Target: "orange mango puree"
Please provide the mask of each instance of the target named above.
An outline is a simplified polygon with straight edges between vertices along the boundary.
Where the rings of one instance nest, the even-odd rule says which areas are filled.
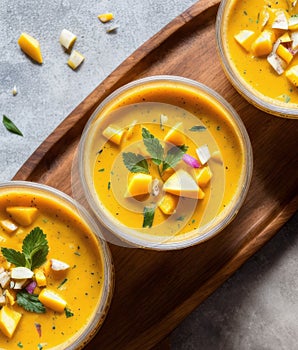
[[[224,17],[223,42],[226,43],[226,50],[232,64],[235,74],[239,75],[244,84],[249,89],[254,89],[260,94],[260,98],[271,99],[282,105],[298,104],[298,88],[286,77],[286,71],[293,67],[298,65],[298,54],[289,57],[289,51],[284,49],[276,52],[285,60],[290,59],[284,68],[284,73],[278,74],[271,64],[267,61],[268,53],[261,55],[257,55],[253,50],[253,43],[262,32],[267,31],[274,34],[274,42],[284,34],[291,36],[293,30],[277,29],[272,28],[277,13],[282,10],[287,18],[298,13],[298,6],[293,7],[291,1],[283,0],[278,1],[262,0],[231,0]],[[248,30],[254,32],[246,49],[235,40],[235,36],[244,30]],[[291,42],[282,44],[285,47],[291,47]]]
[[[158,236],[171,237],[177,234],[180,238],[210,221],[228,205],[237,191],[244,159],[243,146],[226,111],[215,102],[210,100],[204,93],[198,93],[195,88],[167,82],[163,83],[153,83],[127,91],[114,101],[110,102],[102,112],[94,127],[93,155],[93,177],[94,187],[98,197],[116,222],[145,233]],[[203,190],[205,194],[203,199],[180,197],[174,214],[168,216],[157,207],[155,213],[152,228],[142,228],[144,215],[143,208],[154,201],[159,201],[151,195],[138,198],[133,198],[125,196],[131,174],[124,164],[122,156],[123,152],[130,152],[147,155],[142,138],[142,128],[146,128],[163,145],[163,139],[170,129],[181,122],[180,130],[185,136],[185,145],[189,147],[186,153],[196,158],[196,149],[203,144],[207,144],[211,154],[220,154],[220,159],[212,158],[208,163],[212,173],[211,181]],[[107,140],[101,133],[111,124],[116,125],[125,130],[130,135],[124,134],[119,145]],[[156,166],[152,161],[148,161],[150,173],[153,179],[158,179],[162,185],[174,170],[169,170],[160,176]],[[182,168],[194,176],[197,170],[181,161],[176,165],[175,170]],[[135,124],[131,133],[130,125]]]
[[[52,273],[47,274],[47,287],[56,293],[67,302],[66,308],[74,315],[68,318],[64,312],[56,312],[46,307],[46,313],[36,313],[26,311],[16,303],[8,306],[23,315],[12,337],[7,337],[0,332],[0,349],[19,349],[65,349],[73,338],[80,335],[94,315],[96,309],[101,299],[103,284],[104,265],[101,247],[86,224],[82,221],[74,208],[68,207],[61,201],[53,198],[49,195],[24,189],[0,189],[0,220],[11,219],[6,211],[7,207],[16,206],[35,207],[39,210],[37,216],[33,223],[25,227],[18,225],[16,232],[8,233],[0,226],[0,246],[22,251],[23,240],[33,228],[38,227],[42,229],[48,241],[49,251],[47,259],[57,259],[68,264],[69,268],[66,272]],[[0,266],[6,265],[2,256],[0,262]],[[41,289],[37,288],[34,293]]]

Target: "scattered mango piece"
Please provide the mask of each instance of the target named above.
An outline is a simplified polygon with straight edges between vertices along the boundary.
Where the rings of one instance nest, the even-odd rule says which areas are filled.
[[[171,143],[177,146],[181,146],[181,145],[185,144],[185,136],[181,129],[182,125],[183,125],[181,121],[180,123],[178,123],[170,129],[164,138],[164,141]]]
[[[44,271],[41,269],[37,269],[35,272],[35,279],[38,287],[45,287],[47,285],[47,281]]]
[[[167,215],[171,215],[175,213],[176,209],[179,199],[179,197],[170,193],[165,193],[160,202],[158,205],[159,209],[165,214]]]
[[[68,30],[67,29],[63,29],[61,32],[59,39],[60,44],[67,50],[71,50],[72,47],[77,38],[77,36]]]
[[[104,14],[100,14],[99,13],[98,18],[102,23],[104,23],[108,22],[114,19],[114,17],[113,13],[102,13]]]
[[[249,52],[254,38],[255,32],[250,30],[241,30],[239,33],[234,36],[235,40],[248,52]]]
[[[22,33],[18,40],[18,43],[22,50],[29,56],[34,60],[39,63],[43,63],[43,59],[42,56],[39,41],[34,38],[28,34],[26,33]]]
[[[140,173],[135,173],[130,177],[126,195],[124,196],[129,197],[133,197],[150,193],[151,189],[152,180],[152,176],[148,174]]]
[[[114,143],[118,145],[120,145],[122,138],[124,134],[125,130],[120,128],[117,126],[113,125],[109,125],[106,129],[104,129],[102,134],[109,140]]]
[[[251,47],[253,54],[258,57],[261,56],[267,55],[272,52],[273,44],[275,41],[275,35],[273,31],[265,29],[255,40],[252,44]]]
[[[33,223],[36,218],[38,214],[38,209],[34,207],[12,206],[14,207],[8,207],[6,208],[6,212],[10,215],[15,222],[22,226],[27,226]]]
[[[278,47],[276,52],[279,57],[280,57],[288,64],[292,61],[293,57],[293,55],[284,45],[280,44]]]
[[[0,313],[0,329],[3,333],[6,336],[10,338],[12,337],[22,316],[22,314],[9,308],[9,307],[5,305],[1,308]]]
[[[18,228],[18,226],[13,222],[11,220],[5,219],[0,221],[0,225],[6,232],[11,234],[11,233],[15,232]]]
[[[51,290],[47,289],[49,288],[44,288],[40,293],[38,297],[38,298],[42,304],[43,304],[47,307],[57,312],[63,312],[66,306],[66,301],[57,294]]]
[[[287,78],[294,86],[298,87],[298,65],[295,65],[288,69],[285,74]]]
[[[212,177],[212,173],[210,167],[208,166],[201,168],[197,171],[196,178],[197,182],[200,188],[201,187],[206,187],[209,183]]]
[[[199,199],[203,198],[203,194],[198,185],[192,176],[187,172],[183,169],[178,169],[174,174],[167,179],[163,186],[164,191],[176,195],[190,198]]]
[[[68,58],[67,64],[74,70],[76,70],[83,62],[85,58],[81,53],[75,50],[73,50],[70,55],[69,60]]]

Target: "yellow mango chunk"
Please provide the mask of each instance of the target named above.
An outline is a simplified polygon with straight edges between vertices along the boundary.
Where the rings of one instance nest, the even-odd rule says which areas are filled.
[[[114,15],[111,13],[102,13],[104,14],[100,14],[99,13],[98,18],[102,23],[104,23],[108,22],[114,19]]]
[[[292,61],[293,57],[293,56],[289,50],[284,46],[280,44],[278,47],[276,52],[279,57],[280,57],[288,64]]]
[[[203,193],[200,189],[194,178],[187,172],[183,169],[178,169],[174,174],[167,179],[163,186],[163,190],[168,193],[171,193],[175,195],[180,196],[197,199],[203,198]]]
[[[200,168],[197,173],[196,175],[196,179],[199,186],[200,187],[206,187],[209,183],[212,177],[212,173],[210,168],[209,166],[205,166],[207,167]]]
[[[11,292],[8,288],[5,292],[5,296],[7,303],[13,306],[14,305],[16,301],[16,297],[14,292],[12,289]]]
[[[43,63],[43,59],[42,56],[39,41],[34,38],[28,34],[26,33],[22,33],[18,40],[18,43],[22,50],[29,56],[34,60],[39,63]]]
[[[165,214],[167,215],[171,215],[175,213],[176,209],[179,199],[179,197],[170,193],[166,193],[158,205],[159,209]]]
[[[185,136],[183,132],[181,131],[182,123],[178,123],[168,131],[168,132],[164,138],[164,141],[167,142],[171,143],[177,146],[179,146],[185,144]]]
[[[11,233],[15,232],[18,228],[18,226],[13,222],[11,220],[5,219],[0,221],[0,225],[6,232],[11,234]]]
[[[294,86],[298,87],[298,65],[294,65],[296,66],[293,66],[285,72],[285,74],[287,78]]]
[[[38,269],[34,271],[35,273],[35,279],[38,287],[42,287],[46,286],[47,282],[47,281],[44,271],[42,269]]]
[[[68,60],[67,63],[73,70],[75,70],[82,64],[85,59],[85,58],[81,53],[76,50],[73,50],[70,55]]]
[[[0,313],[0,329],[4,335],[10,338],[12,337],[22,316],[22,314],[9,308],[9,307],[5,305],[1,308]]]
[[[17,206],[15,207],[8,207],[7,206],[6,211],[11,217],[15,222],[22,226],[27,226],[33,223],[36,218],[38,214],[38,209],[34,207],[27,207]]]
[[[255,32],[250,30],[241,30],[239,33],[234,36],[235,40],[248,52],[249,52],[254,38]]]
[[[63,312],[66,306],[66,301],[57,294],[47,288],[44,288],[40,293],[38,297],[38,298],[42,304],[51,309],[57,312]]]
[[[252,52],[256,57],[267,55],[272,52],[273,44],[275,41],[275,35],[273,31],[268,30],[264,30],[256,39],[252,44],[251,47]]]
[[[106,129],[104,129],[102,134],[103,134],[107,139],[115,144],[120,145],[122,138],[124,134],[125,130],[120,128],[117,126],[113,125],[109,125]]]
[[[139,173],[135,173],[130,177],[127,190],[125,197],[132,197],[146,194],[150,193],[151,189],[152,180],[152,176],[148,174]]]

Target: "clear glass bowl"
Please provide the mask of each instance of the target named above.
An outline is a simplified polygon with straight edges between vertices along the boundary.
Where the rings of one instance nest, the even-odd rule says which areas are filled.
[[[153,76],[134,81],[118,89],[105,99],[96,109],[86,125],[82,135],[78,151],[78,164],[79,176],[85,198],[89,206],[99,221],[107,231],[106,239],[112,241],[115,236],[117,241],[113,243],[130,247],[137,247],[158,250],[171,250],[185,248],[207,240],[222,231],[235,216],[239,210],[246,196],[250,183],[253,165],[251,144],[245,126],[233,108],[216,92],[204,85],[192,80],[175,76]],[[99,149],[98,140],[98,133],[102,131],[99,126],[102,120],[114,109],[131,104],[131,96],[137,93],[140,104],[145,97],[152,102],[156,101],[171,104],[176,108],[174,96],[163,94],[164,89],[169,89],[176,95],[178,90],[185,91],[196,99],[201,99],[215,108],[217,112],[227,115],[227,121],[241,145],[241,152],[243,156],[243,162],[239,181],[236,192],[229,204],[212,220],[202,226],[183,235],[175,234],[169,237],[154,235],[123,224],[112,215],[98,196],[95,189],[93,178],[93,171]],[[179,104],[187,109],[189,101],[184,101]],[[178,92],[178,98],[184,100]]]
[[[93,238],[95,243],[98,248],[98,256],[100,256],[100,262],[95,262],[95,264],[101,264],[103,269],[101,296],[97,300],[93,300],[94,306],[94,310],[89,319],[68,339],[61,344],[50,347],[46,346],[49,349],[54,350],[63,348],[68,350],[81,349],[93,338],[100,328],[107,314],[112,299],[114,284],[114,272],[112,260],[109,248],[106,242],[102,239],[102,235],[96,222],[86,210],[82,206],[69,196],[54,188],[41,184],[23,181],[9,181],[0,183],[0,198],[2,198],[10,193],[22,194],[16,199],[14,199],[11,205],[18,206],[27,205],[28,200],[36,203],[37,209],[40,203],[45,213],[47,205],[51,212],[55,211],[57,217],[62,211],[67,221],[68,212],[72,219],[73,218],[88,230],[88,234]],[[4,199],[0,203],[0,211],[4,211]],[[61,317],[65,318],[66,325],[68,321],[63,313]],[[24,194],[28,197],[24,200],[19,198],[24,198]],[[50,251],[53,251],[53,246],[50,245]],[[88,301],[84,300],[81,307]],[[25,318],[19,322],[26,322]],[[46,205],[43,199],[47,200]],[[46,234],[46,227],[43,232]],[[43,329],[41,324],[41,326],[41,332]]]
[[[265,112],[279,117],[297,119],[298,117],[298,106],[296,103],[292,103],[284,96],[285,101],[266,96],[266,94],[259,91],[248,83],[246,81],[241,75],[230,54],[228,45],[229,41],[228,34],[228,22],[230,17],[234,18],[235,14],[232,5],[240,0],[222,0],[219,7],[216,20],[216,38],[219,54],[224,72],[231,83],[239,93],[241,95],[250,103],[261,110]],[[249,29],[251,28],[243,26],[244,29]],[[276,78],[276,84],[280,83]],[[252,15],[248,16],[242,16],[248,18]],[[264,76],[264,81],[266,81],[266,76]],[[242,59],[246,62],[246,58]],[[250,65],[248,61],[246,65]],[[291,87],[295,90],[295,86]],[[248,57],[248,52],[245,57]],[[274,74],[272,68],[272,74]]]

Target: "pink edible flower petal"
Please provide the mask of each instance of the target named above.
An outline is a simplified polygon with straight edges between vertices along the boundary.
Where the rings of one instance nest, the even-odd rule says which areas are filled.
[[[37,323],[35,323],[35,327],[39,336],[40,338],[41,336],[41,324]]]
[[[184,154],[182,158],[184,162],[194,168],[199,168],[200,166],[200,164],[197,159],[187,154]]]
[[[29,294],[33,294],[35,289],[37,285],[38,284],[34,281],[31,282],[27,285],[25,289],[26,289],[26,290]]]

